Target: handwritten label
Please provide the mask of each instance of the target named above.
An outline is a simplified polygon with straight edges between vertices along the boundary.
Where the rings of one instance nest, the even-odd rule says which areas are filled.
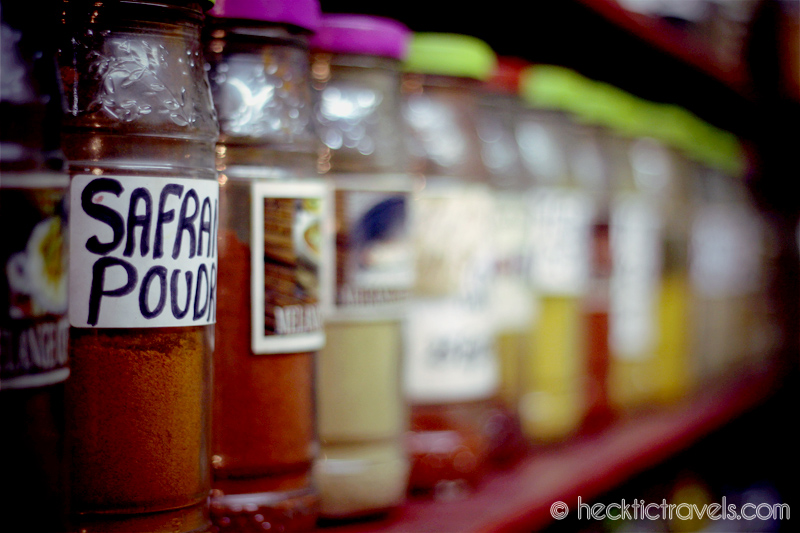
[[[78,175],[73,177],[70,189],[71,212],[70,233],[70,292],[69,319],[72,327],[127,328],[172,327],[211,324],[215,322],[216,304],[218,200],[219,186],[217,181],[159,177]]]
[[[527,234],[530,220],[528,203],[524,194],[516,192],[495,193],[493,215],[493,240],[495,259],[495,269],[492,276],[491,299],[491,312],[497,331],[522,331],[530,326],[534,314],[534,296],[529,275],[532,257],[530,244]]]

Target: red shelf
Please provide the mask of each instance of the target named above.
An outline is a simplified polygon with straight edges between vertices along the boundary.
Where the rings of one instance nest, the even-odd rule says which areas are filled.
[[[491,474],[474,494],[456,501],[436,501],[412,499],[391,517],[376,521],[326,527],[322,531],[332,533],[382,532],[386,533],[467,532],[501,532],[538,530],[551,522],[550,507],[555,501],[565,501],[572,507],[579,496],[586,501],[598,496],[692,445],[699,439],[764,401],[775,387],[776,380],[773,374],[764,372],[743,374],[718,387],[706,390],[685,402],[618,422],[600,434],[582,437],[562,446],[536,450],[512,469]]]
[[[714,57],[714,51],[709,44],[698,38],[690,36],[662,21],[642,14],[627,11],[614,0],[579,0],[617,27],[666,53],[720,81],[725,85],[743,95],[748,91],[748,78],[742,65],[728,66],[722,64]]]

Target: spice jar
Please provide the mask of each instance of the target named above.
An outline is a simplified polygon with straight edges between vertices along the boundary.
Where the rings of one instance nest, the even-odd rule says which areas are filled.
[[[317,391],[321,454],[314,473],[322,494],[322,517],[339,519],[385,512],[403,503],[407,485],[408,463],[403,440],[409,421],[400,386],[400,371],[403,354],[402,332],[413,275],[413,264],[408,226],[409,201],[412,188],[403,141],[400,96],[401,81],[400,62],[406,51],[408,30],[394,20],[360,15],[324,14],[321,26],[312,41],[312,73],[315,90],[315,120],[323,144],[319,165],[335,194],[335,269],[330,272],[334,290],[325,317],[326,345],[319,360],[319,379]]]
[[[564,440],[578,431],[591,404],[605,404],[605,374],[607,367],[607,302],[603,264],[607,259],[607,248],[604,244],[603,219],[598,214],[596,198],[592,194],[602,173],[602,159],[593,132],[577,124],[571,107],[581,90],[582,80],[574,72],[551,65],[536,65],[528,68],[524,75],[522,91],[526,108],[518,115],[517,138],[525,167],[535,182],[530,199],[531,219],[530,234],[533,257],[531,274],[538,301],[538,315],[533,327],[527,356],[524,361],[519,411],[522,427],[528,437],[539,444]]]
[[[603,163],[608,172],[607,226],[611,268],[608,283],[608,329],[606,341],[609,355],[608,386],[609,399],[616,408],[633,408],[652,404],[656,390],[659,294],[663,256],[663,218],[658,199],[663,192],[663,181],[635,172],[630,154],[639,103],[633,96],[607,84],[588,80],[584,83],[587,99],[593,104],[581,106],[577,114],[586,127],[595,131]]]
[[[59,52],[64,108],[63,148],[70,176],[69,354],[72,374],[66,385],[66,434],[69,477],[71,528],[82,531],[199,531],[208,528],[210,387],[216,304],[218,192],[213,156],[218,127],[203,66],[200,31],[204,13],[197,3],[124,1],[101,3],[76,0],[63,3],[63,30]]]
[[[578,114],[570,129],[568,149],[568,162],[571,167],[570,173],[586,202],[589,230],[588,255],[582,260],[587,261],[584,291],[580,296],[581,329],[580,334],[583,338],[583,351],[577,353],[576,366],[568,375],[570,394],[581,422],[579,429],[589,432],[601,429],[614,417],[608,378],[611,372],[611,345],[609,341],[613,325],[613,280],[615,264],[611,193],[613,177],[613,170],[604,143],[607,131],[592,124],[582,123]]]
[[[4,1],[0,5],[0,73],[0,224],[4,229],[0,245],[0,418],[2,425],[0,455],[4,458],[0,488],[0,511],[4,529],[10,531],[53,531],[62,529],[62,491],[63,383],[69,375],[67,340],[69,326],[67,316],[67,223],[65,198],[69,177],[60,170],[61,161],[57,154],[59,109],[53,44],[48,37],[57,23],[58,10]]]
[[[497,57],[485,42],[468,35],[421,33],[414,35],[407,63],[404,115],[415,145],[414,164],[424,180],[416,199],[413,230],[417,269],[415,297],[410,313],[407,335],[408,356],[404,380],[405,391],[412,404],[411,432],[409,441],[412,464],[410,490],[447,499],[471,490],[482,478],[491,444],[489,421],[498,387],[498,369],[489,301],[494,259],[491,247],[492,199],[480,153],[481,147],[477,132],[479,87],[492,73]]]
[[[659,332],[658,316],[663,257],[663,219],[658,201],[661,184],[638,182],[630,161],[631,139],[621,132],[609,129],[604,136],[605,146],[614,170],[614,180],[610,222],[610,241],[613,265],[611,279],[609,344],[611,363],[609,377],[612,402],[619,408],[636,408],[650,405],[656,399],[658,362],[657,355]]]
[[[256,2],[231,0],[215,4],[206,27],[205,47],[212,93],[220,122],[220,136],[215,153],[220,184],[218,318],[216,329],[212,439],[213,486],[211,516],[217,531],[310,530],[316,523],[319,499],[311,478],[311,468],[318,449],[314,408],[314,367],[316,354],[325,341],[319,312],[321,274],[325,259],[321,252],[325,185],[316,173],[316,138],[313,132],[309,75],[308,38],[320,21],[317,0]]]
[[[692,377],[689,347],[692,318],[690,310],[691,293],[689,276],[688,241],[690,217],[685,174],[676,153],[654,136],[641,136],[634,140],[630,152],[636,179],[640,182],[664,180],[658,187],[660,194],[656,201],[658,210],[663,217],[662,268],[658,290],[656,358],[656,400],[660,402],[671,402],[683,399],[690,389]]]
[[[655,351],[655,401],[668,403],[682,399],[689,392],[693,373],[689,356],[691,326],[695,321],[691,314],[691,288],[689,276],[689,230],[692,218],[688,183],[689,177],[685,161],[675,148],[671,130],[681,128],[670,119],[672,106],[640,101],[627,129],[632,137],[627,152],[635,185],[661,221],[659,251],[660,276],[658,282]]]
[[[491,227],[494,262],[490,295],[490,303],[500,374],[497,403],[488,423],[492,439],[490,457],[493,462],[507,464],[519,459],[525,447],[525,440],[519,425],[518,406],[521,387],[520,371],[529,342],[533,323],[536,319],[537,303],[529,273],[531,266],[533,248],[530,244],[529,227],[530,221],[529,196],[534,182],[525,170],[516,136],[516,125],[523,105],[519,97],[521,75],[530,64],[526,61],[511,57],[498,57],[496,69],[482,90],[477,124],[481,145],[481,158],[486,169],[493,200]]]
[[[756,330],[755,312],[758,308],[758,293],[763,280],[762,266],[764,249],[762,221],[749,203],[745,191],[735,177],[709,161],[695,160],[693,179],[695,183],[694,213],[691,224],[690,259],[689,272],[693,294],[692,306],[697,325],[691,343],[700,381],[717,381],[741,370],[743,361],[752,348],[754,339],[750,337]]]

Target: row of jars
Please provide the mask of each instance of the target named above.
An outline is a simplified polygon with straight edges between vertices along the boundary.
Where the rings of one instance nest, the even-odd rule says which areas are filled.
[[[80,531],[220,531],[307,530],[328,521],[383,513],[402,504],[408,494],[448,498],[470,492],[494,462],[513,462],[531,442],[560,442],[581,431],[602,427],[619,414],[679,398],[770,351],[769,312],[764,303],[765,230],[742,186],[736,140],[674,107],[646,102],[562,68],[499,58],[487,44],[471,36],[413,32],[395,20],[358,15],[322,14],[316,0],[221,0],[213,7],[187,2],[68,2],[51,14],[3,1],[2,219],[5,227],[2,326],[3,519],[11,528]]]

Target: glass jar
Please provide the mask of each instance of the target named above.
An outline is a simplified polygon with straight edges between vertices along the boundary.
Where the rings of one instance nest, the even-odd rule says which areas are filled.
[[[492,442],[490,421],[499,382],[489,295],[494,262],[491,244],[492,198],[481,156],[481,146],[477,131],[479,89],[495,68],[495,55],[485,42],[468,35],[422,33],[414,35],[406,67],[404,116],[413,141],[415,168],[423,178],[415,203],[413,232],[417,259],[417,280],[407,335],[408,356],[403,386],[412,405],[410,447],[412,464],[410,490],[443,498],[455,497],[474,488],[483,476]]]
[[[579,292],[581,329],[579,333],[584,343],[575,360],[576,367],[567,375],[572,397],[580,422],[579,429],[590,432],[604,427],[613,417],[613,406],[609,381],[612,369],[612,349],[610,341],[614,325],[613,312],[613,283],[615,263],[614,238],[612,232],[612,185],[616,177],[609,153],[605,148],[608,130],[589,121],[578,110],[571,121],[567,154],[570,173],[585,204],[589,235],[587,252],[581,260],[586,262],[583,290]],[[584,98],[592,96],[590,91]]]
[[[689,176],[683,159],[678,151],[666,141],[667,120],[661,105],[647,102],[638,113],[636,120],[645,123],[633,135],[627,152],[634,181],[643,198],[661,221],[657,232],[660,240],[658,254],[660,270],[657,289],[655,356],[655,400],[664,404],[680,400],[689,393],[693,377],[690,355],[690,339],[694,319],[691,315],[691,287],[689,273],[689,231],[692,218],[688,184]]]
[[[690,165],[678,148],[686,134],[685,122],[686,112],[674,106],[640,100],[636,100],[629,120],[623,122],[623,127],[628,131],[630,138],[627,154],[635,191],[660,221],[656,234],[659,240],[660,250],[654,250],[660,262],[657,292],[654,386],[654,397],[657,402],[668,403],[680,400],[691,391],[694,374],[690,354],[692,330],[697,321],[692,312],[692,291],[689,273],[690,230],[694,211],[690,194]]]
[[[665,195],[663,174],[650,179],[650,175],[635,171],[631,157],[632,139],[626,132],[608,128],[603,136],[604,146],[613,175],[610,221],[610,243],[613,268],[610,283],[609,349],[611,356],[609,375],[609,388],[613,404],[620,409],[635,409],[651,406],[657,397],[659,360],[658,353],[661,335],[659,320],[664,252],[664,222],[659,199]]]
[[[317,351],[324,345],[324,334],[320,318],[320,275],[327,259],[320,252],[325,192],[324,182],[316,174],[316,138],[313,133],[309,73],[308,38],[319,22],[319,6],[317,0],[259,2],[233,1],[216,4],[206,25],[205,44],[212,93],[219,117],[220,137],[215,151],[220,184],[218,315],[214,361],[214,385],[212,443],[213,486],[211,516],[217,531],[310,530],[316,523],[319,499],[311,478],[312,463],[318,450],[314,404],[314,368]]]
[[[210,392],[216,304],[218,188],[213,158],[218,126],[204,69],[200,36],[204,5],[188,2],[150,2],[124,1],[104,3],[77,0],[64,2],[59,58],[64,99],[63,148],[70,176],[69,348],[71,375],[66,387],[66,434],[69,477],[71,528],[82,531],[196,531],[208,529]]]
[[[62,162],[57,152],[60,110],[57,89],[52,32],[57,27],[58,11],[47,7],[4,1],[0,5],[0,72],[0,224],[6,229],[0,242],[0,417],[3,435],[0,441],[0,454],[3,458],[0,510],[4,530],[37,532],[63,529],[63,490],[62,481],[63,398],[64,382],[69,376],[67,338],[69,326],[67,316],[67,217],[65,199],[69,177],[60,170]]]
[[[750,337],[756,330],[754,313],[758,308],[764,274],[762,270],[764,249],[764,235],[763,222],[750,204],[742,183],[736,183],[739,179],[706,161],[696,159],[693,165],[694,199],[691,227],[689,256],[690,260],[689,272],[693,294],[693,314],[696,326],[691,343],[700,382],[719,381],[742,369],[742,361],[753,348],[755,339]]]
[[[409,421],[399,382],[404,347],[402,339],[407,303],[413,278],[413,264],[408,226],[408,213],[412,184],[401,133],[400,94],[401,83],[400,62],[406,52],[408,29],[393,20],[359,15],[324,15],[321,28],[312,41],[312,73],[315,90],[315,120],[323,144],[319,164],[335,195],[335,241],[330,244],[335,253],[335,268],[331,272],[333,293],[325,316],[326,344],[319,360],[318,407],[321,455],[314,472],[322,494],[322,516],[331,520],[386,512],[404,502],[409,467],[403,440]]]
[[[587,99],[598,103],[582,108],[581,117],[599,132],[598,139],[608,172],[608,214],[607,219],[611,265],[608,296],[608,351],[610,356],[608,378],[609,397],[616,408],[629,409],[651,406],[657,400],[664,339],[662,319],[665,303],[679,307],[676,293],[670,296],[663,292],[663,272],[666,247],[665,208],[669,192],[666,162],[655,150],[655,145],[649,151],[640,137],[653,126],[645,113],[649,108],[647,103],[615,87],[603,83],[586,81]],[[669,332],[676,344],[680,344],[681,332],[676,326]],[[662,300],[662,296],[672,297],[673,301]]]
[[[481,144],[481,154],[493,200],[491,227],[493,238],[494,263],[490,295],[491,315],[494,321],[495,340],[500,372],[497,404],[489,422],[492,434],[490,458],[494,463],[509,464],[520,458],[525,448],[525,440],[519,424],[518,406],[522,382],[520,373],[530,340],[532,326],[536,319],[537,303],[530,277],[532,254],[529,231],[530,220],[529,197],[534,182],[524,168],[516,135],[516,124],[523,105],[519,97],[520,76],[529,65],[526,61],[509,57],[498,57],[497,68],[482,90],[477,126]]]
[[[525,108],[518,116],[516,132],[524,166],[534,182],[534,189],[530,197],[532,264],[531,274],[539,309],[521,374],[523,383],[519,409],[522,427],[528,437],[536,443],[548,443],[564,440],[579,431],[593,405],[600,413],[606,404],[605,379],[608,365],[607,342],[608,307],[607,296],[607,229],[597,209],[597,193],[603,162],[593,131],[576,124],[569,97],[580,93],[580,84],[571,71],[550,65],[535,65],[525,71],[522,89]]]

